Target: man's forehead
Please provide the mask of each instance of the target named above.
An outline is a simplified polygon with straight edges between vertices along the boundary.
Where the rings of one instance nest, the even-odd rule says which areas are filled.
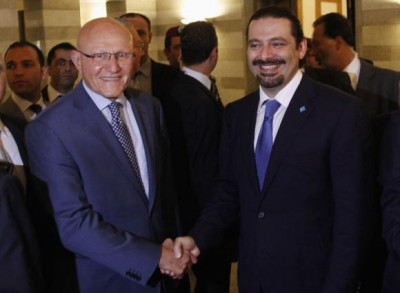
[[[38,62],[38,57],[36,52],[33,48],[26,46],[24,47],[17,47],[10,49],[7,53],[6,58],[6,62],[13,60],[24,61],[31,61]]]

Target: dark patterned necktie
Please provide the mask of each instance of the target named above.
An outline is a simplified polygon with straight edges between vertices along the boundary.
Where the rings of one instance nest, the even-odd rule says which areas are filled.
[[[141,175],[139,166],[134,146],[130,135],[128,129],[121,116],[120,109],[122,106],[122,104],[116,101],[111,102],[108,106],[112,116],[111,125],[114,132],[117,138],[124,150],[130,162],[133,171],[139,181],[144,192],[145,190]]]
[[[267,100],[265,107],[265,114],[263,122],[258,138],[256,146],[256,150],[255,154],[256,160],[257,172],[260,190],[262,190],[263,185],[266,172],[268,167],[271,150],[272,150],[273,140],[272,132],[273,120],[274,115],[280,106],[279,102],[275,100]]]
[[[220,97],[218,89],[216,85],[216,81],[215,77],[211,76],[210,75],[211,84],[210,91],[212,95],[217,101],[221,101],[221,97]]]

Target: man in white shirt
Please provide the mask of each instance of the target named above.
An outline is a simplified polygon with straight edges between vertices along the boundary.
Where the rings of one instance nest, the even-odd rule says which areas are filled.
[[[372,117],[376,117],[398,109],[400,73],[392,70],[380,68],[373,65],[365,60],[360,58],[354,48],[355,44],[355,40],[351,26],[348,20],[342,15],[338,13],[329,13],[318,18],[314,23],[314,30],[312,40],[312,53],[323,67],[339,71],[344,71],[348,73],[351,81],[352,86],[355,91],[355,95],[362,99],[366,105],[366,109]]]
[[[50,78],[49,84],[42,89],[42,95],[44,100],[48,103],[54,102],[57,99],[67,94],[73,89],[75,82],[78,77],[78,71],[71,59],[71,52],[76,49],[73,45],[67,42],[63,42],[58,44],[51,48],[48,54],[47,58],[48,74]]]
[[[10,96],[0,106],[0,113],[6,114],[27,121],[29,121],[36,117],[37,114],[47,106],[41,95],[41,82],[47,78],[47,70],[44,63],[44,56],[41,50],[35,45],[26,41],[18,41],[10,45],[5,54],[5,61],[7,82],[12,92]]]

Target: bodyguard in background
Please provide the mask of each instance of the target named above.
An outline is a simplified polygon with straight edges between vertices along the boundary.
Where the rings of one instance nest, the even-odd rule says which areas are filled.
[[[213,189],[218,171],[218,160],[220,133],[222,124],[223,106],[215,84],[215,80],[211,75],[218,63],[218,40],[214,25],[203,21],[191,23],[184,27],[181,33],[182,66],[182,72],[178,74],[172,86],[171,93],[171,98],[163,103],[170,137],[176,187],[178,191],[178,199],[184,232],[187,233],[204,208],[213,196]],[[230,265],[230,248],[225,244],[211,251],[200,260],[193,268],[196,278],[196,285],[195,292],[220,293],[229,292]]]

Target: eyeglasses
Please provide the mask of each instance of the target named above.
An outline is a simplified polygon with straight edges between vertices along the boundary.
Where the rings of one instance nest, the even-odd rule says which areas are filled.
[[[104,65],[108,64],[111,58],[111,56],[114,56],[116,60],[119,64],[127,64],[131,62],[134,56],[134,53],[119,52],[117,53],[99,53],[87,54],[81,51],[77,50],[80,53],[86,57],[92,59],[95,64],[100,65]]]

